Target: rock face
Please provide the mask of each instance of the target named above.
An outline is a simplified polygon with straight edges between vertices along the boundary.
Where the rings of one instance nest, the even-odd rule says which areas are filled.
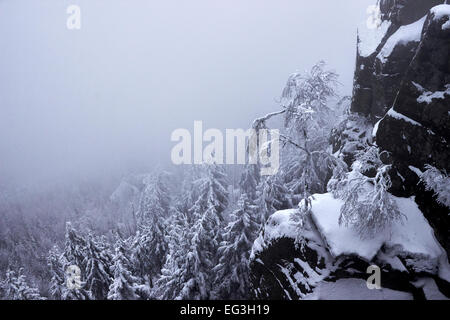
[[[420,42],[405,72],[395,100],[391,108],[379,123],[375,141],[382,149],[390,152],[394,169],[391,175],[393,182],[392,193],[405,196],[417,195],[417,200],[427,218],[435,228],[438,237],[449,254],[450,250],[450,228],[449,209],[434,203],[430,194],[424,192],[423,187],[418,184],[419,180],[417,175],[410,170],[411,166],[424,170],[424,166],[428,164],[450,173],[450,21],[450,5],[440,5],[432,9],[425,19],[421,34]]]
[[[382,51],[388,43],[390,38],[400,30],[426,16],[430,9],[437,5],[445,2],[441,0],[380,0],[381,17],[383,22],[379,29],[369,30],[365,24],[359,28],[358,37],[358,49],[354,80],[354,87],[351,110],[369,117],[375,122],[384,116],[393,103],[401,84],[402,79],[419,45],[418,41],[399,42],[393,49],[388,59],[382,63],[379,58]]]

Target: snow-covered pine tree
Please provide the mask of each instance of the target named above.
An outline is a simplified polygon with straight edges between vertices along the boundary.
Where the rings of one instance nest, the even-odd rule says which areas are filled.
[[[150,287],[153,287],[154,278],[158,276],[165,261],[168,249],[165,229],[167,225],[162,220],[165,218],[161,217],[159,219],[155,219],[139,226],[139,230],[135,237],[131,259],[133,264],[135,274],[148,282]]]
[[[217,248],[216,240],[214,240],[214,231],[211,227],[210,215],[206,214],[199,217],[194,226],[192,235],[188,235],[189,247],[184,265],[183,276],[183,285],[178,297],[183,300],[207,300],[213,298],[211,295],[213,283],[213,277],[212,269],[214,266],[214,261]]]
[[[86,289],[85,284],[82,280],[85,276],[86,265],[85,264],[85,259],[87,252],[87,242],[81,234],[74,228],[70,222],[66,222],[65,244],[64,251],[60,261],[63,267],[65,278],[65,286],[62,287],[62,292],[61,300],[88,300],[92,299],[91,293]],[[80,269],[80,282],[81,287],[77,288],[75,287],[71,288],[67,285],[68,277],[71,276],[66,273],[72,265]]]
[[[261,178],[260,177],[259,166],[255,164],[246,164],[240,178],[239,187],[241,193],[246,193],[249,200],[254,201],[257,196],[257,187],[260,182]]]
[[[202,165],[202,172],[199,179],[194,182],[194,186],[198,193],[198,195],[193,207],[191,208],[191,212],[197,212],[197,217],[209,209],[211,210],[211,219],[215,220],[215,221],[218,226],[224,220],[222,215],[228,205],[229,198],[228,189],[228,183],[226,174],[222,167],[214,163],[215,164],[206,164]]]
[[[63,296],[64,292],[67,288],[66,285],[64,267],[67,263],[64,256],[59,247],[55,246],[49,251],[47,258],[47,266],[49,267],[49,271],[51,275],[50,282],[50,286],[49,291],[52,299],[61,300]]]
[[[68,265],[75,265],[81,269],[82,271],[85,270],[85,266],[84,262],[87,251],[87,243],[83,236],[79,234],[77,230],[76,230],[69,221],[66,224],[65,243],[64,256],[67,261]]]
[[[125,244],[122,240],[118,239],[115,246],[115,254],[113,258],[114,265],[110,268],[113,275],[113,280],[109,288],[109,291],[107,297],[110,300],[135,300],[139,298],[137,291],[140,285],[140,280],[136,277],[132,275],[130,268],[131,264],[127,257],[127,252]]]
[[[264,224],[270,215],[279,210],[290,208],[292,207],[289,191],[285,186],[281,178],[281,175],[277,174],[275,175],[262,178],[260,182],[257,187],[256,199],[255,203],[258,207],[259,216],[258,219],[258,223],[262,225]]]
[[[202,166],[203,171],[201,177],[193,183],[198,193],[198,197],[188,214],[193,218],[194,224],[194,229],[203,236],[202,242],[204,242],[206,247],[203,249],[207,250],[214,260],[218,245],[221,240],[222,231],[224,220],[223,214],[228,205],[228,201],[227,179],[226,174],[222,167],[215,164],[206,164]],[[207,236],[209,240],[205,238]]]
[[[159,173],[148,176],[144,181],[145,187],[141,196],[138,213],[138,232],[135,237],[134,242],[134,249],[131,257],[135,274],[148,282],[152,289],[154,278],[159,275],[161,269],[164,263],[167,252],[166,229],[166,221],[170,205],[170,200],[169,191],[164,180],[163,174]]]
[[[152,174],[147,176],[143,181],[145,187],[141,195],[139,203],[139,208],[137,214],[138,224],[145,224],[156,217],[166,217],[170,206],[170,193],[167,186],[162,173]]]
[[[4,281],[4,287],[6,299],[11,300],[45,300],[45,298],[41,296],[38,289],[33,287],[30,287],[27,282],[26,277],[23,273],[23,268],[20,268],[17,274],[9,268],[6,273],[6,277]]]
[[[258,230],[258,225],[255,218],[255,213],[256,207],[251,204],[245,193],[239,198],[238,207],[233,213],[230,221],[223,236],[224,240],[218,250],[219,260],[219,264],[213,269],[216,274],[216,281],[215,285],[218,297],[221,299],[230,299],[235,300],[244,299],[248,299],[250,290],[248,261],[251,249]]]
[[[93,298],[97,300],[105,300],[108,294],[109,288],[113,278],[110,270],[112,263],[112,259],[107,249],[106,251],[106,246],[103,242],[96,243],[92,235],[89,235],[87,240],[86,255],[84,263],[86,267],[86,281],[85,288],[91,292]]]
[[[156,294],[159,299],[168,300],[178,299],[185,282],[187,255],[190,249],[191,231],[189,222],[184,212],[174,209],[172,221],[168,236],[168,245],[169,249],[165,263],[161,271],[161,275],[157,281],[156,286]]]

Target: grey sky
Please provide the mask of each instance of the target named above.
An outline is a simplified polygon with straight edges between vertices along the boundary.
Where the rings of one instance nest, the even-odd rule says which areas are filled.
[[[357,25],[366,19],[366,8],[376,0],[271,0],[188,0],[119,0],[68,0],[0,0],[0,184],[36,181],[45,181],[119,173],[132,169],[140,170],[157,162],[170,162],[170,132],[181,127],[191,129],[194,120],[203,120],[206,127],[229,128],[248,127],[253,117],[277,108],[276,101],[290,72],[306,69],[322,58],[341,75],[342,93],[350,94],[355,61]],[[81,6],[82,29],[70,32],[66,27],[66,8],[70,3]]]

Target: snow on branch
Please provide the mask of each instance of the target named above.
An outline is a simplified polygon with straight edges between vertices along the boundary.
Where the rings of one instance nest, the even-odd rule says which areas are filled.
[[[450,208],[450,178],[446,172],[442,172],[436,168],[430,165],[425,165],[426,171],[421,174],[421,180],[424,184],[427,191],[432,191],[435,193],[435,197],[438,203],[439,203]]]

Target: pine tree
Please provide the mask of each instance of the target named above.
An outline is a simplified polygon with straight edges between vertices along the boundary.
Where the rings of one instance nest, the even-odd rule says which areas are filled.
[[[70,222],[66,222],[66,226],[65,243],[64,252],[60,260],[60,262],[63,267],[65,278],[64,285],[61,289],[61,300],[88,300],[92,299],[92,295],[90,291],[86,290],[85,284],[82,280],[85,275],[86,266],[85,262],[85,258],[87,254],[87,242],[82,235],[79,234],[77,230],[75,230]],[[75,268],[80,271],[80,274],[75,276],[80,277],[77,286],[69,286],[68,283],[73,276],[69,271]]]
[[[259,169],[258,165],[252,164],[247,164],[244,168],[240,180],[239,185],[241,193],[246,193],[250,201],[255,200],[257,195],[257,187],[260,182],[260,176]]]
[[[258,230],[258,225],[255,219],[255,206],[251,205],[246,195],[247,194],[243,194],[238,203],[238,208],[233,212],[231,220],[226,229],[224,236],[225,241],[221,245],[218,251],[220,259],[218,265],[213,269],[216,274],[216,285],[218,288],[218,296],[222,299],[230,299],[234,300],[241,299],[247,299],[250,291],[249,276],[249,258],[251,249]]]
[[[79,235],[77,230],[75,230],[70,222],[67,222],[66,224],[65,245],[64,256],[67,261],[70,265],[75,265],[81,269],[81,270],[85,270],[85,265],[84,263],[87,252],[87,244],[85,239],[80,235]]]
[[[168,249],[165,230],[165,224],[162,220],[162,216],[159,220],[154,220],[144,225],[139,225],[139,230],[135,237],[134,244],[134,249],[132,254],[132,258],[134,269],[137,275],[144,279],[148,279],[150,287],[153,287],[153,279],[158,276],[165,261]]]
[[[211,227],[215,229],[215,236],[217,236],[220,226],[224,220],[223,213],[228,205],[228,196],[229,198],[227,187],[228,185],[225,171],[219,166],[215,164],[203,165],[203,174],[199,179],[195,181],[194,185],[198,193],[198,197],[190,211],[195,220],[198,221],[202,216],[206,215],[206,219],[211,223]]]
[[[289,192],[281,179],[280,175],[276,175],[267,177],[261,180],[261,181],[257,188],[257,199],[255,203],[257,204],[259,213],[258,222],[260,224],[264,224],[270,215],[279,210],[286,209],[292,207],[290,199]]]
[[[186,260],[184,265],[183,284],[179,297],[183,300],[207,300],[213,298],[211,295],[213,280],[212,268],[214,267],[214,253],[212,253],[215,244],[212,244],[213,240],[213,235],[210,229],[209,222],[206,216],[202,216],[196,223],[193,230],[192,238],[190,238],[190,247],[186,257]]]
[[[166,217],[169,209],[170,203],[170,193],[163,178],[163,174],[153,174],[146,177],[143,182],[145,186],[140,199],[139,205],[139,209],[137,213],[138,223],[140,224],[144,224],[155,219],[155,217]]]
[[[94,299],[101,300],[105,300],[107,296],[112,279],[112,275],[110,271],[110,267],[112,263],[110,255],[104,248],[104,244],[98,245],[90,235],[87,241],[86,256],[84,264],[86,265],[86,289],[90,291]]]
[[[171,300],[179,298],[185,279],[186,271],[187,253],[190,249],[190,226],[187,218],[184,212],[175,210],[173,212],[173,220],[168,235],[168,252],[166,261],[161,271],[161,275],[156,284],[156,294],[159,299],[167,300]]]
[[[37,288],[30,287],[27,282],[22,268],[20,268],[17,274],[13,270],[8,269],[6,273],[6,277],[4,282],[5,292],[6,298],[12,300],[43,300],[46,298],[41,297],[39,292]]]
[[[47,259],[47,263],[51,276],[50,283],[50,287],[49,289],[51,297],[56,300],[61,300],[63,296],[66,285],[65,280],[64,270],[64,266],[68,264],[63,255],[63,254],[57,246],[54,246],[49,252]]]
[[[111,269],[113,276],[113,280],[110,286],[107,298],[110,300],[135,300],[139,298],[138,294],[136,292],[140,282],[138,278],[133,276],[130,270],[130,266],[131,264],[126,255],[127,255],[125,245],[122,240],[118,240],[116,244],[115,250],[115,254],[113,258],[114,264]]]

